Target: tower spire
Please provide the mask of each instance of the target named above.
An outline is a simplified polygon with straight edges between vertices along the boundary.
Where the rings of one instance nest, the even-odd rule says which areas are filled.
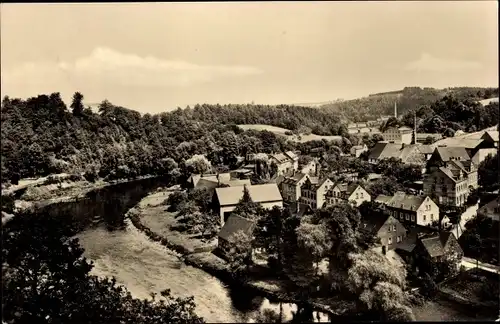
[[[394,107],[394,117],[397,118],[397,103],[395,100]]]

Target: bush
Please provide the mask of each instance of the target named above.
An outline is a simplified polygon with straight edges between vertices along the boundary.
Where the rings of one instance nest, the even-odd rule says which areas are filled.
[[[437,285],[429,274],[425,273],[423,278],[422,279],[422,286],[420,290],[422,296],[423,296],[430,299],[434,298],[437,294],[439,290],[438,286]]]

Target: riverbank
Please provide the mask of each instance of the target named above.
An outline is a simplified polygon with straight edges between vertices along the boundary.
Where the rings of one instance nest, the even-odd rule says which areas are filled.
[[[273,302],[294,303],[300,303],[299,299],[288,293],[286,287],[290,284],[287,280],[252,278],[248,279],[243,282],[234,278],[229,269],[227,262],[211,252],[216,248],[216,240],[205,242],[191,236],[169,229],[175,222],[175,213],[166,212],[167,206],[162,203],[168,196],[168,192],[160,191],[149,195],[129,211],[126,215],[134,226],[152,240],[161,244],[179,254],[186,265],[190,265],[216,277],[229,285],[247,289],[253,293],[266,298]],[[338,306],[336,310],[326,305],[326,300],[311,302],[308,304],[316,310],[334,316],[338,316],[346,312],[351,308],[352,304],[348,302],[343,302],[336,299],[332,299]]]
[[[110,186],[158,177],[154,175],[141,176],[134,179],[122,179],[110,181],[105,181],[101,179],[94,182],[90,182],[81,177],[65,174],[61,174],[52,176],[36,179],[30,181],[26,180],[21,185],[13,186],[3,192],[4,195],[16,195],[16,193],[22,192],[18,199],[14,202],[16,211],[22,211],[31,209],[40,208],[53,204],[76,201],[85,197],[90,192]]]

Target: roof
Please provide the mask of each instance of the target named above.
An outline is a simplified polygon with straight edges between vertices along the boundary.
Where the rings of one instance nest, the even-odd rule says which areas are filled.
[[[420,145],[419,144],[418,149],[422,154],[432,154],[434,151],[434,147],[433,147],[430,145]]]
[[[401,191],[397,191],[387,204],[389,206],[400,209],[411,211],[416,211],[422,204],[426,197],[424,196],[419,196],[407,194]]]
[[[392,196],[380,195],[376,197],[375,201],[379,203],[387,204],[392,198]]]
[[[480,208],[482,210],[488,208],[488,209],[492,209],[496,207],[500,207],[500,197],[498,197],[490,201]]]
[[[484,139],[491,138],[494,142],[498,142],[499,140],[499,132],[497,131],[485,131],[484,135],[480,138]]]
[[[283,180],[284,183],[292,185],[295,185],[301,180],[305,177],[307,177],[307,175],[303,173],[300,172],[290,177],[285,177]]]
[[[298,159],[298,156],[292,151],[288,151],[284,153],[286,154],[285,155],[289,157],[289,158],[293,160]]]
[[[396,250],[399,249],[404,251],[407,252],[411,253],[414,249],[416,246],[416,244],[405,241],[402,242],[396,246]]]
[[[408,127],[404,126],[397,129],[400,131],[409,131],[407,130],[412,131],[412,129]]]
[[[351,184],[349,185],[348,185],[346,189],[346,194],[349,195],[350,195],[359,187],[361,186],[358,184]]]
[[[218,237],[230,242],[232,241],[231,236],[235,233],[240,230],[249,236],[252,235],[253,231],[255,227],[255,222],[246,218],[242,217],[238,215],[230,215],[224,225],[219,232]]]
[[[451,161],[449,160],[451,159],[470,160],[470,157],[465,147],[436,147],[435,152],[443,162]]]
[[[431,257],[432,258],[436,257],[441,256],[444,254],[446,244],[452,234],[449,232],[441,232],[440,234],[425,238],[422,238],[421,241],[424,247]]]
[[[365,145],[355,145],[354,147],[353,145],[351,149],[359,150],[362,149],[363,149],[367,146]]]
[[[369,173],[367,176],[367,178],[369,181],[382,178],[383,176],[381,174],[373,173]]]
[[[246,186],[249,192],[249,194],[252,200],[257,203],[276,201],[282,201],[282,197],[276,184],[263,184],[259,185]],[[235,187],[217,188],[215,189],[218,200],[221,206],[233,205],[239,204],[238,203],[243,196],[244,187],[238,186],[240,187]]]
[[[276,153],[278,154],[273,154],[270,156],[279,162],[279,163],[283,163],[289,161],[289,157],[282,153]]]
[[[435,148],[441,145],[449,147],[461,147],[465,148],[470,149],[476,148],[483,140],[484,139],[477,139],[458,137],[459,138],[454,137],[450,137],[438,141],[432,144]]]
[[[380,229],[387,221],[391,216],[389,214],[385,213],[373,213],[373,214],[361,218],[361,230],[375,234],[380,230]]]

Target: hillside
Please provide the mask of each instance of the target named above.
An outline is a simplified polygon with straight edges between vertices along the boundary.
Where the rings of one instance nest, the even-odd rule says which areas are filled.
[[[241,124],[237,126],[243,130],[250,130],[263,131],[263,130],[271,132],[279,136],[283,136],[290,140],[294,142],[303,143],[310,141],[319,141],[323,140],[334,141],[338,141],[342,140],[342,136],[331,136],[311,134],[292,134],[291,130],[279,127],[267,125],[257,124],[249,125]]]
[[[47,95],[39,95],[25,100],[4,98],[1,107],[1,143],[2,147],[1,164],[2,183],[11,180],[15,183],[19,179],[63,173],[80,174],[84,173],[87,179],[94,180],[98,178],[110,180],[154,174],[165,174],[179,169],[183,171],[184,162],[195,154],[205,154],[213,165],[232,165],[238,156],[246,153],[269,152],[295,148],[293,143],[271,132],[242,131],[235,124],[264,124],[286,128],[303,133],[313,132],[319,135],[334,135],[346,132],[334,113],[323,112],[313,108],[284,106],[238,105],[199,105],[156,115],[144,114],[114,105],[105,100],[98,106],[98,114],[83,105],[83,94],[75,93],[69,109],[58,93]]]
[[[357,122],[373,120],[383,115],[394,115],[394,104],[397,103],[398,111],[398,115],[402,115],[408,111],[419,108],[424,105],[429,105],[433,103],[447,95],[453,95],[456,99],[461,100],[468,98],[477,99],[487,99],[493,97],[498,97],[498,88],[488,88],[466,87],[440,89],[412,87],[407,87],[402,90],[373,94],[367,97],[328,104],[320,108],[326,111],[339,113],[340,119]]]

